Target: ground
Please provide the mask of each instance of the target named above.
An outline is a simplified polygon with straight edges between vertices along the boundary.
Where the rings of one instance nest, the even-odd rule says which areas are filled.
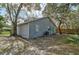
[[[71,35],[65,34],[63,35],[53,35],[46,37],[41,37],[33,39],[24,39],[20,37],[0,37],[0,54],[5,55],[62,55],[60,54],[64,55],[62,54],[67,55],[72,55],[79,54],[78,50],[79,52],[79,44],[77,44],[78,40],[77,43],[75,40],[74,42],[72,38],[71,40],[72,36],[75,37],[73,38],[78,37],[75,39],[79,38],[79,36],[78,35]],[[74,43],[75,41],[76,43]]]

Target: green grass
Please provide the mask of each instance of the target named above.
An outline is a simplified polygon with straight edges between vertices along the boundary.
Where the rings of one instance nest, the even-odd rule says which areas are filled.
[[[61,37],[61,41],[64,43],[68,44],[72,44],[75,45],[73,44],[79,45],[79,35],[73,34],[69,34],[69,35]]]
[[[10,36],[10,32],[8,31],[2,31],[4,32],[0,33],[0,36]]]

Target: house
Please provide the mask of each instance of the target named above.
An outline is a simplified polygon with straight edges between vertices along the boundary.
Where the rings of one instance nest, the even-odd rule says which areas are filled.
[[[25,38],[34,38],[39,37],[45,35],[50,35],[56,33],[56,28],[55,24],[51,21],[51,19],[47,17],[45,17],[41,18],[32,20],[27,20],[26,22],[19,24],[18,23],[17,30],[17,34]]]

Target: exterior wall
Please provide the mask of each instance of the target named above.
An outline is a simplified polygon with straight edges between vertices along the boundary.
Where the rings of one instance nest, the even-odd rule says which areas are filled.
[[[25,38],[29,38],[29,24],[21,24],[23,25],[19,25],[17,28],[17,34]]]
[[[19,26],[17,26],[17,35],[19,35],[19,30],[20,32]]]
[[[45,19],[39,20],[29,23],[29,37],[32,38],[38,37],[43,35],[47,30],[48,32],[48,27],[51,27],[52,29],[52,31],[50,31],[50,35],[51,34],[56,32],[56,29],[54,25],[46,18]],[[37,30],[37,28],[38,28],[38,29]]]

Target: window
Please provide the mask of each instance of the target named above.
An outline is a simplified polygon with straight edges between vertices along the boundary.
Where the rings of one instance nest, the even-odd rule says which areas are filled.
[[[40,31],[39,30],[39,25],[36,25],[36,32]]]

